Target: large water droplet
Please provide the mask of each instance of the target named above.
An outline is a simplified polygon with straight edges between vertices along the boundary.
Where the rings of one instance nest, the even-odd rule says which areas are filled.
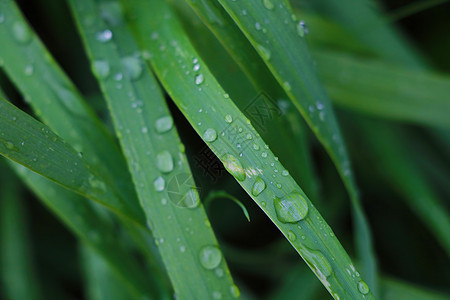
[[[258,176],[256,178],[251,191],[251,194],[256,197],[257,196],[266,188],[266,185],[263,179],[262,179]]]
[[[369,293],[370,290],[368,286],[365,282],[361,280],[358,284],[358,289],[361,293],[365,295]]]
[[[269,0],[263,0],[263,3],[266,8],[270,10],[273,10],[274,6],[272,2]]]
[[[216,131],[212,128],[208,128],[203,134],[203,139],[207,142],[212,142],[216,140],[217,139],[217,135]]]
[[[160,152],[156,155],[156,163],[157,169],[164,173],[168,173],[172,171],[174,166],[172,156],[169,151],[165,150]]]
[[[308,204],[303,196],[296,192],[293,192],[285,196],[280,199],[275,197],[274,203],[275,209],[279,220],[284,223],[295,223],[305,218],[308,212]]]
[[[185,195],[183,201],[184,199],[184,206],[190,208],[194,208],[198,206],[200,202],[200,198],[197,190],[195,187],[191,187]]]
[[[101,43],[107,42],[111,40],[113,35],[111,30],[107,29],[102,31],[101,31],[97,33],[96,38],[99,42],[103,42]]]
[[[32,35],[32,33],[26,24],[22,22],[17,21],[13,23],[12,30],[12,31],[14,39],[18,42],[24,44],[26,44],[31,41]]]
[[[122,58],[122,63],[125,69],[126,74],[133,80],[137,80],[141,75],[143,70],[143,67],[140,60],[138,58],[131,56],[127,57]]]
[[[219,266],[220,263],[222,259],[222,255],[220,251],[217,247],[213,246],[204,246],[200,251],[199,255],[200,261],[203,267],[207,269],[213,269]]]
[[[109,76],[110,72],[110,66],[108,62],[103,60],[96,60],[92,65],[92,70],[93,72],[98,78],[105,79]]]
[[[123,12],[120,3],[116,2],[104,2],[99,5],[101,18],[107,22],[110,26],[117,26],[123,24]]]
[[[201,85],[199,84],[203,83],[204,79],[203,74],[198,74],[195,78],[195,84],[197,85]]]
[[[310,249],[304,245],[300,245],[299,251],[302,256],[305,260],[315,272],[318,276],[321,281],[326,281],[327,277],[331,276],[333,270],[329,262],[320,251]]]
[[[270,60],[271,56],[271,51],[265,47],[259,44],[256,47],[263,59],[268,60]]]
[[[169,131],[173,126],[173,119],[169,116],[165,116],[156,120],[155,125],[156,131],[159,133],[163,133]]]
[[[159,177],[157,177],[153,183],[154,185],[155,190],[158,191],[163,191],[165,187],[165,182],[164,177],[163,179],[160,175]]]
[[[222,159],[224,166],[228,172],[240,181],[241,181],[245,180],[246,176],[246,175],[242,166],[238,159],[233,156],[233,155],[229,154],[225,154]]]

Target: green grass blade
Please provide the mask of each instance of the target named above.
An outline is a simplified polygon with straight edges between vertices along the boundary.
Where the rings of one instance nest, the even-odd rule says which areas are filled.
[[[396,279],[388,278],[383,278],[381,282],[382,286],[383,298],[385,300],[444,300],[450,298],[450,294],[444,294],[440,293],[420,287],[415,284],[411,283],[403,282]]]
[[[92,248],[86,245],[80,245],[80,257],[85,280],[85,294],[89,300],[115,300],[132,299],[134,295],[130,294],[128,290],[110,267],[108,263]]]
[[[222,0],[220,2],[255,48],[289,97],[296,106],[328,152],[335,164],[349,192],[353,207],[357,250],[361,261],[361,268],[370,286],[376,289],[376,261],[369,227],[360,203],[347,152],[338,127],[331,104],[316,76],[311,56],[303,37],[304,33],[300,23],[291,20],[293,15],[286,2],[274,5],[270,0],[253,3],[243,1],[237,2]],[[217,36],[224,35],[224,30],[211,25]],[[196,4],[197,11],[204,11],[199,15],[206,15],[203,6]],[[222,17],[222,23],[227,22],[225,28],[234,27]],[[229,49],[235,57],[239,55],[240,51]],[[240,42],[232,45],[233,48],[239,47],[244,42]],[[235,30],[230,30],[232,36],[237,36]],[[222,37],[222,44],[226,39]]]
[[[5,173],[7,170],[1,161],[0,178],[0,262],[1,267],[0,269],[2,285],[2,292],[4,299],[16,300],[27,299],[34,300],[43,299],[39,286],[39,282],[34,265],[31,253],[33,248],[30,244],[31,241],[28,232],[27,215],[25,210],[19,183],[16,177]]]
[[[406,141],[408,140],[402,130],[398,128],[379,123],[371,123],[360,120],[360,137],[367,134],[372,137],[365,140],[367,147],[371,149],[373,159],[377,162],[377,166],[382,172],[387,181],[398,193],[402,195],[406,202],[429,229],[436,236],[436,240],[440,243],[450,256],[450,217],[444,205],[414,162],[414,158],[409,153],[409,145]]]
[[[115,1],[78,1],[70,1],[71,6],[99,82],[107,101],[136,186],[137,191],[170,278],[173,284],[177,296],[183,299],[207,299],[219,296],[230,297],[231,290],[237,298],[237,289],[234,285],[225,261],[222,256],[199,197],[186,157],[180,148],[181,143],[162,94],[153,75],[137,53],[140,51],[122,17],[119,3]],[[98,34],[106,29],[110,30],[113,38],[106,43],[98,42]],[[99,64],[107,64],[111,74],[105,76],[99,68]],[[206,255],[213,255],[213,264],[204,261]],[[160,121],[165,121],[168,126],[161,129]],[[117,82],[117,73],[122,78]],[[217,271],[222,275],[216,276]]]
[[[212,75],[183,32],[175,16],[164,1],[123,1],[134,18],[131,19],[143,48],[148,51],[152,66],[166,90],[193,127],[213,151],[222,161],[227,169],[284,234],[330,292],[336,297],[358,299],[373,299],[372,294],[368,291],[360,276],[356,276],[356,271],[348,256],[329,227],[303,192],[273,154],[250,123],[231,101]],[[196,71],[196,63],[200,68]],[[244,147],[249,142],[249,147]],[[361,294],[360,289],[366,294]]]
[[[75,148],[78,152],[82,152],[84,159],[104,177],[105,184],[119,196],[121,201],[133,209],[135,215],[140,215],[140,221],[144,217],[133,188],[129,173],[120,150],[92,110],[83,100],[73,84],[60,68],[21,14],[15,3],[11,0],[2,0],[0,4],[0,13],[2,20],[0,27],[0,44],[9,46],[0,48],[0,60],[6,73],[32,107],[36,115],[57,134],[63,138]]]
[[[448,115],[450,104],[447,97],[450,93],[450,77],[436,74],[431,72],[412,72],[407,69],[376,60],[370,60],[356,59],[349,55],[338,53],[319,51],[316,53],[319,75],[323,80],[328,92],[335,103],[348,109],[381,117],[396,120],[446,128],[450,128],[450,119]]]
[[[143,297],[158,298],[157,293],[157,283],[158,279],[154,279],[145,274],[118,237],[117,231],[111,217],[98,207],[93,206],[92,202],[64,189],[45,178],[13,162],[12,166],[21,178],[50,210],[81,240],[97,250],[111,265],[116,271],[127,285],[132,293],[137,297]]]
[[[126,215],[131,220],[136,220],[143,222],[141,215],[137,213],[112,192],[103,181],[73,148],[55,134],[46,126],[17,108],[6,100],[0,98],[0,154],[27,167],[28,168],[69,189],[99,202],[120,214]]]

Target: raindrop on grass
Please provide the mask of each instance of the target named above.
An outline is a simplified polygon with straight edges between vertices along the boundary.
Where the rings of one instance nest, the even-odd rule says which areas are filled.
[[[31,65],[28,65],[26,66],[24,71],[25,75],[29,76],[33,75],[34,71],[34,69],[33,65],[29,64]]]
[[[251,194],[256,197],[257,196],[266,188],[266,185],[263,179],[262,179],[258,176],[256,178],[251,191]]]
[[[155,125],[156,131],[159,133],[164,133],[170,130],[173,126],[173,121],[172,117],[168,116],[164,116],[156,120]]]
[[[183,198],[185,207],[192,208],[193,208],[197,207],[200,203],[200,198],[197,190],[195,187],[191,187],[188,191],[184,196]]]
[[[274,6],[272,2],[269,0],[263,0],[263,3],[266,8],[270,10],[273,10]]]
[[[369,293],[370,290],[368,286],[365,282],[361,280],[358,284],[358,289],[361,293],[365,295]]]
[[[225,117],[225,122],[228,123],[232,123],[233,120],[231,115],[229,114],[228,113]]]
[[[257,45],[256,46],[256,47],[263,59],[268,60],[270,60],[271,56],[271,51],[263,46],[259,44]]]
[[[12,33],[15,40],[20,43],[25,44],[26,44],[31,41],[32,35],[32,33],[26,24],[22,22],[17,21],[13,23],[12,29]]]
[[[132,80],[136,80],[141,76],[143,69],[141,62],[138,58],[131,56],[127,57],[122,58],[122,63],[124,67],[126,73]]]
[[[209,269],[209,270],[214,269],[219,266],[220,263],[222,259],[222,255],[220,251],[217,247],[213,246],[206,246],[201,249],[199,254],[200,262],[204,268]]]
[[[93,72],[98,78],[105,79],[110,75],[110,66],[108,62],[103,60],[96,60],[92,65],[92,70]]]
[[[203,134],[203,139],[207,142],[212,142],[216,140],[217,139],[217,135],[216,131],[212,128],[208,128]]]
[[[264,158],[268,157],[267,156],[267,153],[266,152],[262,152],[261,156]]]
[[[304,21],[302,19],[297,25],[297,32],[300,37],[303,37],[309,33],[309,31]]]
[[[288,176],[289,175],[289,171],[285,170],[283,170],[282,173],[283,176]]]
[[[230,292],[232,296],[232,297],[237,298],[240,296],[240,292],[239,288],[235,285],[231,285],[233,286],[230,286]]]
[[[198,74],[195,78],[195,84],[198,85],[202,84],[204,80],[204,78],[202,74]]]
[[[293,192],[285,196],[280,199],[275,197],[274,204],[277,215],[277,218],[284,223],[295,223],[305,218],[308,212],[308,204],[303,196],[296,192]]]
[[[7,149],[12,150],[16,149],[15,148],[13,143],[8,141],[4,142],[4,143]]]
[[[172,156],[169,151],[165,150],[160,152],[156,155],[156,165],[158,170],[164,173],[168,173],[172,171],[174,166]]]
[[[238,180],[241,181],[245,180],[246,176],[246,175],[242,166],[238,159],[233,156],[233,155],[229,154],[225,154],[222,159],[225,169]]]
[[[113,35],[111,30],[107,29],[102,31],[101,31],[97,33],[96,38],[98,41],[103,43],[107,42],[111,40]]]
[[[163,191],[165,187],[165,180],[160,176],[157,178],[156,178],[154,182],[153,182],[155,190],[158,191]]]
[[[293,231],[289,230],[288,233],[288,239],[292,242],[294,242],[297,238],[297,237]]]

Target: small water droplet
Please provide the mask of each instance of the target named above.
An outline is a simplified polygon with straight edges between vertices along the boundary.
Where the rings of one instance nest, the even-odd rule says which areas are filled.
[[[283,186],[279,183],[276,184],[276,185],[278,189],[281,189],[282,187]]]
[[[256,47],[263,59],[268,60],[270,60],[271,56],[271,51],[265,47],[259,44]]]
[[[120,72],[119,72],[115,74],[114,79],[114,80],[119,81],[121,81],[123,78],[123,74]]]
[[[200,64],[195,64],[193,67],[193,71],[196,71],[194,72],[199,71],[200,67]]]
[[[273,10],[274,8],[274,7],[273,3],[269,0],[263,0],[263,3],[266,8],[270,10]]]
[[[25,44],[26,44],[31,41],[32,35],[32,33],[29,28],[24,22],[15,21],[12,27],[12,33],[15,40],[20,43]]]
[[[361,293],[365,295],[369,293],[370,290],[368,286],[365,282],[361,280],[358,284],[358,289]]]
[[[316,104],[317,109],[320,110],[324,109],[324,104],[322,102],[318,101]]]
[[[155,125],[156,131],[159,133],[164,133],[170,130],[173,126],[173,119],[169,116],[165,116],[156,120]]]
[[[156,165],[158,170],[164,173],[168,173],[172,171],[174,166],[172,156],[169,151],[165,150],[160,152],[156,155]]]
[[[230,295],[231,293],[232,297],[237,298],[240,296],[240,292],[239,288],[235,285],[231,285],[230,288]]]
[[[184,246],[180,246],[179,249],[181,253],[184,253],[186,251],[186,247]]]
[[[26,66],[24,72],[26,76],[30,76],[34,73],[34,69],[33,65],[30,64]]]
[[[223,163],[226,170],[237,179],[241,181],[245,180],[246,176],[246,175],[242,166],[239,160],[232,155],[230,154],[225,154],[222,158]]]
[[[15,148],[13,143],[8,141],[5,141],[4,143],[7,149],[12,150],[16,149]]]
[[[283,170],[282,173],[283,176],[288,176],[289,175],[289,171],[285,170]]]
[[[297,237],[293,231],[289,230],[288,233],[288,239],[292,242],[294,242],[297,238]]]
[[[198,85],[202,84],[204,80],[203,74],[198,74],[195,78],[195,84]]]
[[[256,30],[261,30],[261,24],[258,22],[256,22],[255,25]]]
[[[284,89],[287,91],[291,91],[291,86],[289,82],[287,81],[286,80],[283,84]]]
[[[216,140],[217,138],[217,132],[212,128],[208,128],[203,134],[203,139],[207,142],[212,142]]]
[[[220,300],[218,299],[222,299],[222,294],[218,291],[214,291],[212,295],[213,297],[213,299]]]
[[[108,62],[104,60],[96,60],[92,65],[92,70],[93,72],[98,78],[105,79],[110,75],[110,66]]]
[[[266,188],[266,185],[263,179],[258,176],[256,178],[251,191],[251,194],[256,197],[257,196]]]
[[[223,95],[225,99],[229,99],[229,97],[230,97],[228,93],[226,93]]]
[[[305,35],[309,33],[309,30],[306,25],[304,21],[302,19],[297,25],[297,33],[300,37],[304,37]]]
[[[101,31],[97,33],[96,38],[98,41],[103,43],[107,42],[111,40],[113,35],[111,30],[107,29],[102,31]]]
[[[304,197],[297,192],[293,192],[285,196],[280,199],[275,197],[274,203],[275,209],[279,220],[284,223],[295,223],[305,218],[308,212],[308,206],[307,202]]]
[[[254,143],[253,145],[253,149],[255,150],[259,150],[260,148],[260,146]]]
[[[261,204],[262,207],[266,207],[266,202],[264,201],[262,201]]]
[[[262,152],[261,157],[266,158],[267,157],[267,153],[266,152]]]
[[[251,134],[249,132],[246,136],[247,139],[250,140],[253,138]]]
[[[186,193],[183,198],[184,205],[182,205],[189,208],[193,208],[197,207],[200,203],[200,198],[197,190],[196,187],[191,187]]]
[[[229,114],[228,113],[225,117],[225,122],[228,123],[232,123],[233,120],[231,115]]]
[[[141,76],[143,69],[142,63],[141,63],[140,59],[137,58],[133,56],[130,56],[122,58],[122,64],[124,67],[126,73],[130,78],[132,80],[137,80]]]
[[[215,271],[216,276],[220,278],[223,277],[224,273],[223,269],[221,268],[217,268]]]
[[[165,187],[165,182],[164,177],[163,179],[160,175],[158,178],[156,178],[154,182],[153,182],[155,190],[161,192],[159,191],[163,191]]]
[[[201,249],[199,254],[200,262],[204,268],[209,269],[209,270],[214,269],[219,266],[220,263],[222,259],[222,255],[220,251],[217,247],[213,246],[206,246]]]
[[[148,128],[146,127],[142,127],[141,130],[141,132],[145,134],[146,133],[148,132]]]

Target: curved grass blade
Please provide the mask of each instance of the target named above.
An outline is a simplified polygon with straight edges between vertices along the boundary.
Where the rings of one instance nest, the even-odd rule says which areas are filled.
[[[254,2],[219,0],[221,4],[233,19],[257,51],[289,97],[303,116],[330,155],[336,166],[350,195],[353,207],[354,228],[356,236],[356,245],[361,263],[361,268],[370,286],[376,289],[376,261],[369,226],[360,203],[354,178],[351,170],[349,158],[330,102],[316,76],[312,59],[304,39],[305,30],[301,22],[297,22],[285,1],[275,5],[269,0]],[[216,26],[211,26],[218,36],[223,35],[224,30],[218,30]],[[229,21],[222,19],[227,24],[224,28],[233,28]],[[235,58],[240,52],[232,50]],[[197,5],[197,11],[202,10],[202,6]],[[236,32],[231,30],[233,36],[237,36]],[[236,47],[244,43],[240,42]]]
[[[55,134],[46,126],[17,108],[6,100],[0,98],[0,154],[27,167],[37,173],[42,175],[59,184],[75,192],[93,199],[103,204],[118,213],[126,216],[132,220],[138,220],[143,222],[141,215],[135,213],[135,211],[124,203],[108,188],[101,178],[83,159],[73,148]]]
[[[28,232],[27,215],[25,211],[19,190],[20,185],[16,177],[5,174],[6,169],[0,161],[0,257],[2,289],[1,293],[5,299],[16,300],[27,299],[34,300],[43,299],[39,281],[31,254],[30,239]]]
[[[12,166],[21,178],[32,190],[45,205],[81,240],[96,249],[119,275],[135,297],[158,299],[158,278],[152,278],[145,274],[121,241],[118,237],[115,225],[108,214],[100,210],[101,207],[94,207],[92,202],[64,189],[45,178],[16,163],[11,163]]]
[[[140,200],[157,243],[163,260],[177,296],[183,299],[209,299],[221,296],[226,297],[238,297],[239,293],[233,282],[202,205],[185,154],[180,150],[182,146],[164,99],[155,79],[140,57],[137,45],[122,16],[120,5],[117,1],[103,1],[78,0],[70,1],[71,7],[87,49],[96,75],[108,103],[121,144],[127,158]],[[106,43],[98,42],[98,35],[107,30],[112,34],[111,40]]]
[[[358,299],[373,299],[372,294],[357,272],[346,253],[326,223],[304,193],[273,154],[250,123],[233,103],[211,74],[190,43],[173,13],[164,1],[152,1],[134,0],[124,2],[133,17],[130,21],[135,27],[140,42],[149,55],[152,66],[166,90],[193,127],[224,164],[226,168],[283,233],[334,297]]]
[[[109,191],[116,194],[116,199],[132,210],[134,215],[139,216],[135,221],[139,222],[144,219],[142,211],[140,207],[122,154],[113,140],[92,110],[83,100],[73,84],[60,68],[22,16],[16,4],[11,0],[2,0],[0,4],[0,13],[3,17],[0,26],[0,44],[9,46],[0,48],[0,60],[6,73],[17,87],[32,107],[36,115],[55,132],[69,143],[79,152],[83,153],[83,157],[101,176]]]
[[[323,80],[328,93],[336,104],[354,111],[370,114],[384,118],[446,128],[450,128],[450,119],[448,115],[450,104],[447,97],[450,93],[450,77],[424,71],[420,72],[412,72],[407,69],[376,60],[368,60],[356,59],[349,55],[324,51],[319,51],[314,55],[317,59],[319,75]]]

